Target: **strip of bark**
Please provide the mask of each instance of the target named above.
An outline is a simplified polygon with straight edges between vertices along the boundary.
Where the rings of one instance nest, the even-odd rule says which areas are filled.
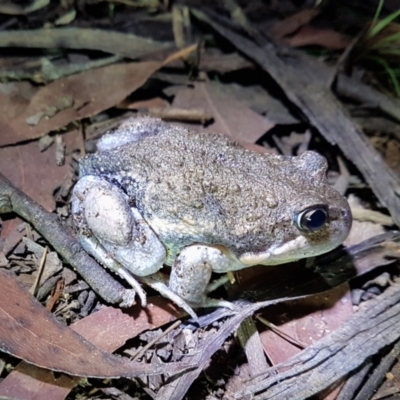
[[[287,361],[270,368],[263,374],[266,378],[255,384],[249,384],[234,396],[239,399],[250,398],[257,400],[292,398],[300,399],[306,399],[331,387],[342,379],[361,366],[381,349],[397,341],[399,337],[400,327],[400,282],[397,282],[384,293],[377,298],[371,301],[343,326],[331,334],[318,341]]]
[[[133,59],[139,58],[146,54],[173,47],[173,44],[168,42],[160,42],[130,34],[97,29],[81,28],[59,28],[55,29],[20,30],[16,31],[11,30],[0,32],[0,47],[43,48],[83,49],[92,50],[97,50]]]

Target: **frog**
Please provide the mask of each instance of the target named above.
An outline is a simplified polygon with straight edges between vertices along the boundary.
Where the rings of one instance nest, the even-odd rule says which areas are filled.
[[[97,151],[82,158],[79,164],[79,178],[72,192],[72,216],[80,242],[85,250],[101,264],[124,279],[141,300],[142,305],[146,305],[146,293],[141,284],[150,286],[183,309],[194,318],[198,317],[194,310],[200,307],[232,307],[232,303],[225,300],[209,297],[209,293],[229,280],[229,273],[256,265],[279,265],[325,253],[340,245],[348,235],[353,220],[347,199],[333,188],[327,181],[327,160],[317,152],[307,151],[295,156],[260,153],[247,149],[222,134],[204,132],[149,117],[130,118],[101,137],[97,144]],[[216,280],[210,281],[213,273],[222,274]]]

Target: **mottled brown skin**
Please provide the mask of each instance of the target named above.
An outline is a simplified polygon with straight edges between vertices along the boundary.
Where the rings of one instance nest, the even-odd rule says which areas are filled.
[[[171,265],[179,253],[185,246],[195,243],[223,245],[239,258],[248,255],[258,255],[287,243],[301,235],[306,238],[307,246],[285,256],[278,262],[264,262],[268,264],[280,263],[325,252],[340,244],[347,236],[351,221],[349,208],[346,200],[326,182],[326,160],[315,152],[307,152],[299,157],[290,157],[260,154],[244,149],[221,135],[201,133],[159,122],[136,142],[127,144],[115,149],[90,155],[81,161],[81,176],[97,175],[118,186],[129,196],[130,205],[135,206],[168,250],[167,264]],[[318,204],[327,206],[328,219],[324,227],[314,232],[302,231],[294,224],[294,215],[309,206]],[[343,224],[344,219],[350,220],[347,224]]]

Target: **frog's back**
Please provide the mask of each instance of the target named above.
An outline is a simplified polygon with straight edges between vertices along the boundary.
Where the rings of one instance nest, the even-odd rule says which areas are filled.
[[[291,161],[291,157],[263,155],[244,149],[224,136],[197,132],[167,125],[158,135],[146,135],[141,140],[104,152],[97,153],[87,157],[82,164],[81,171],[82,175],[95,173],[120,186],[128,195],[131,201],[170,251],[171,261],[184,246],[193,243],[216,243],[224,245],[236,253],[242,253],[249,249],[255,250],[267,247],[276,239],[272,234],[282,215],[278,199],[283,192],[290,198],[296,195],[296,188],[291,183],[297,174],[296,167]],[[306,189],[310,181],[299,182],[302,178],[297,176],[295,181]]]

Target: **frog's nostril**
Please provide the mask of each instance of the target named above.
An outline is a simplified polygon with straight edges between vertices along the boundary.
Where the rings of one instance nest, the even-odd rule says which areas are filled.
[[[340,213],[341,219],[345,221],[351,221],[352,217],[351,211],[350,210],[342,209]]]

